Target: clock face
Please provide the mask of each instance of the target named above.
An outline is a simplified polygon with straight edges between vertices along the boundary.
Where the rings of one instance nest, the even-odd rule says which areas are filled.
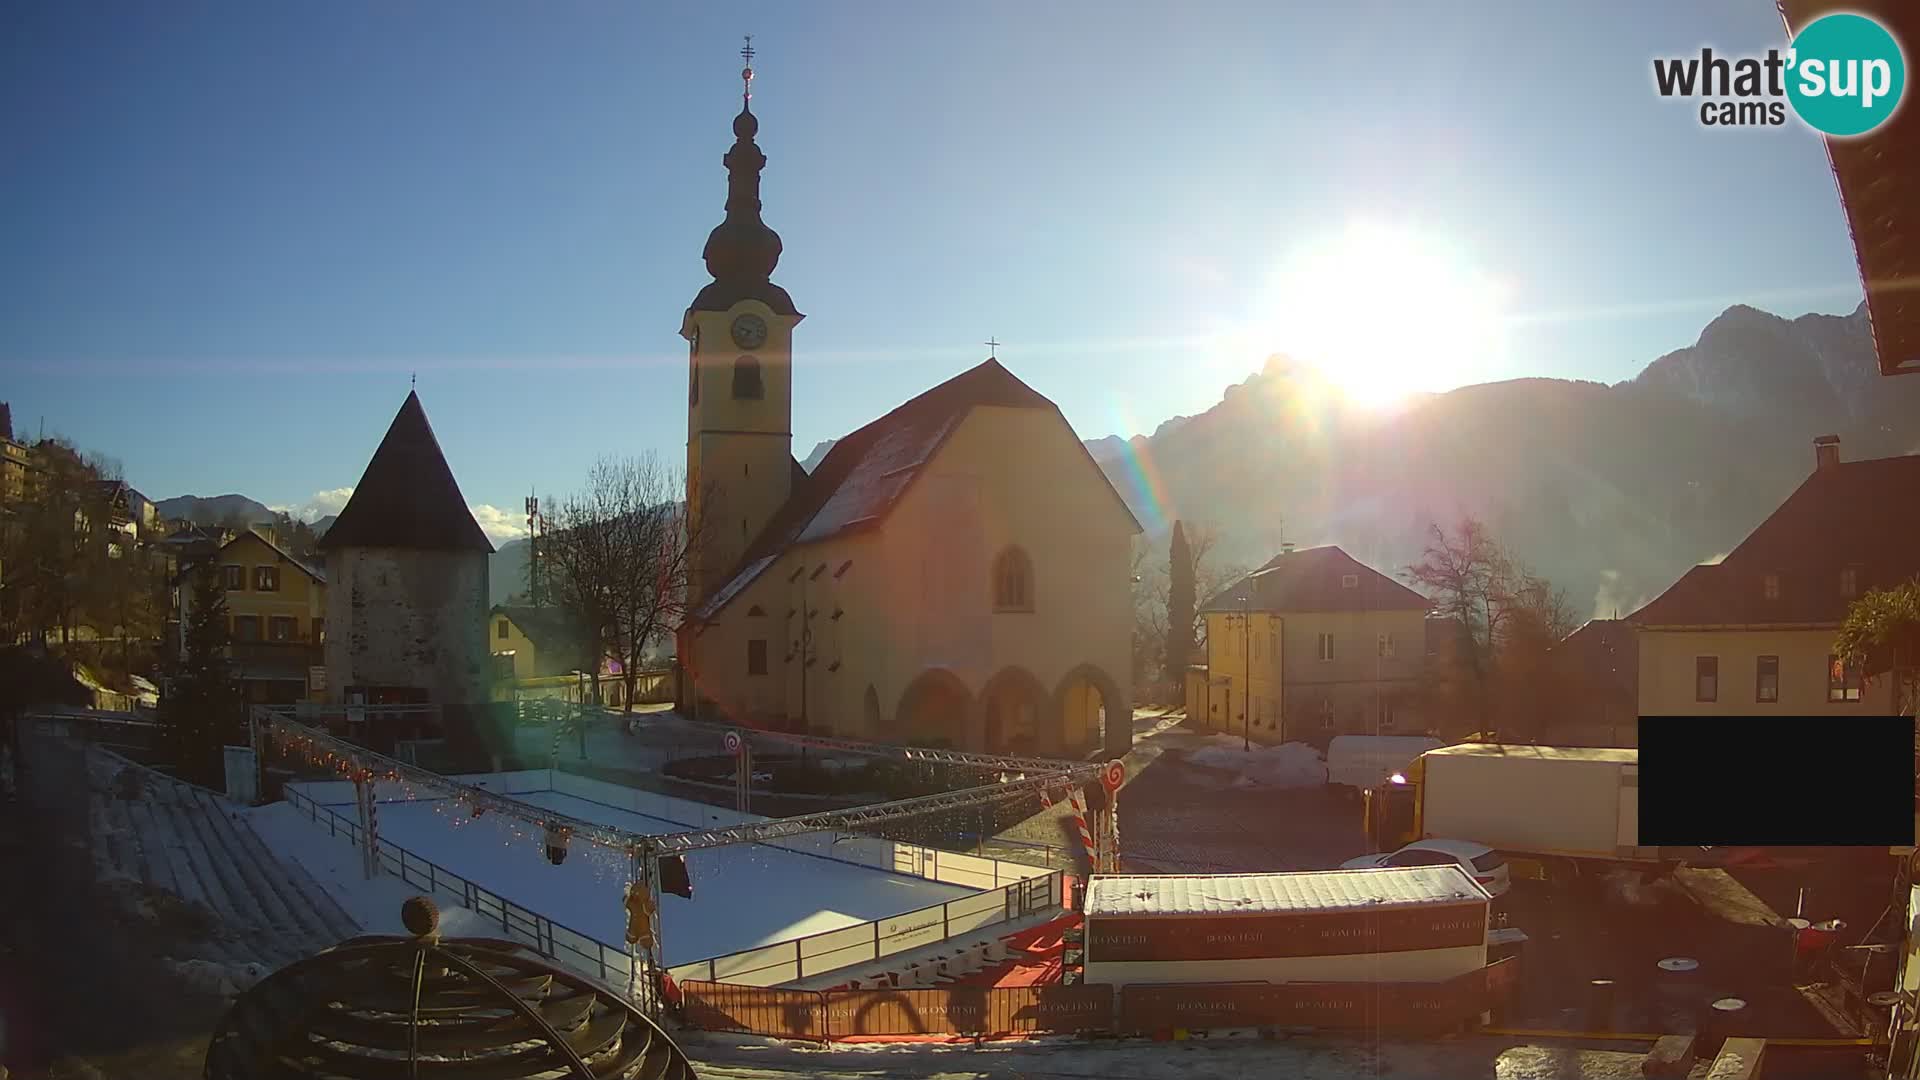
[[[731,335],[736,346],[745,349],[757,349],[767,340],[767,325],[761,318],[752,314],[745,314],[736,318],[731,325]]]

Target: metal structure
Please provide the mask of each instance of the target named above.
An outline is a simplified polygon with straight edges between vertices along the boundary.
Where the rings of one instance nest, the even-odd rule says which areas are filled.
[[[628,855],[630,886],[621,903],[631,912],[631,891],[644,890],[649,932],[629,932],[629,946],[650,977],[636,991],[639,1000],[657,1013],[662,999],[660,958],[664,955],[658,915],[661,857],[717,847],[773,841],[816,832],[848,831],[930,814],[956,812],[1103,782],[1110,792],[1097,816],[1088,861],[1095,873],[1117,869],[1117,785],[1108,780],[1120,763],[1077,762],[984,755],[736,729],[718,728],[738,738],[741,760],[750,769],[752,735],[854,752],[973,767],[996,775],[995,781],[968,788],[860,807],[665,835],[649,835],[607,826],[529,804],[391,758],[295,719],[293,709],[256,705],[250,718],[258,768],[264,769],[268,744],[299,753],[354,784],[370,866],[378,866],[375,786],[383,781],[426,790],[467,805],[475,814],[498,813],[549,835],[596,844]]]
[[[490,939],[440,939],[438,910],[424,897],[413,897],[402,908],[402,922],[413,936],[358,937],[283,968],[237,998],[210,1041],[203,1073],[208,1080],[245,1080],[268,1075],[287,1078],[436,1076],[452,1080],[510,1080],[569,1077],[584,1080],[693,1080],[695,1073],[686,1055],[662,1028],[620,994],[531,954],[518,944]]]
[[[709,731],[722,738],[728,732],[736,732],[747,742],[759,740],[812,749],[828,750],[877,757],[889,757],[912,762],[977,768],[984,771],[1015,773],[1093,770],[1085,775],[1092,776],[1101,766],[1091,762],[1062,759],[983,754],[943,748],[930,748],[770,730],[741,728],[718,722],[679,718],[678,723],[695,730]]]

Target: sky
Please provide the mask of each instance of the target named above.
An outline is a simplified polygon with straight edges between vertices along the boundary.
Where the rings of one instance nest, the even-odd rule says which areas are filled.
[[[797,332],[793,447],[798,457],[983,359],[993,337],[1001,362],[1059,404],[1082,438],[1150,432],[1169,416],[1204,411],[1272,354],[1356,334],[1376,347],[1339,360],[1425,391],[1524,375],[1622,381],[1738,302],[1786,315],[1854,310],[1862,296],[1848,231],[1820,141],[1804,127],[1705,129],[1692,106],[1655,95],[1654,57],[1758,52],[1785,39],[1766,0],[1570,4],[974,3],[551,3],[482,0],[115,3],[15,0],[0,9],[0,380],[18,434],[57,433],[113,459],[149,497],[236,492],[312,515],[339,509],[413,380],[465,495],[498,539],[511,534],[524,494],[572,491],[602,455],[685,457],[684,309],[707,279],[699,252],[722,212],[743,34],[753,33],[765,217],[786,244],[775,278],[808,316]],[[1355,230],[1400,239],[1354,258]]]

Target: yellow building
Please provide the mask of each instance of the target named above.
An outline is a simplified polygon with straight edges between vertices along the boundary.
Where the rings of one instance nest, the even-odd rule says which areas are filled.
[[[706,540],[691,570],[695,609],[679,632],[684,691],[701,716],[878,739],[1000,751],[1066,754],[1131,745],[1130,546],[1139,526],[1055,405],[990,358],[841,439],[809,475],[791,455],[792,336],[802,317],[785,291],[770,281],[782,243],[760,219],[758,121],[745,109],[735,119],[726,220],[709,236],[704,257],[713,278],[687,310],[681,330],[690,344],[688,502]]]
[[[313,685],[325,637],[326,581],[323,573],[280,548],[269,533],[251,529],[236,535],[209,557],[225,589],[231,657],[249,703],[278,704],[319,699],[325,685]],[[190,616],[193,599],[192,571],[203,563],[194,562],[175,579],[175,602],[182,627]]]
[[[517,681],[571,674],[581,670],[586,652],[582,636],[565,612],[557,608],[496,605],[490,613],[489,642],[497,679]]]
[[[1842,462],[1836,436],[1815,439],[1815,470],[1783,504],[1719,563],[1693,567],[1665,592],[1629,617],[1638,637],[1639,714],[1644,715],[1887,715],[1896,711],[1891,679],[1866,680],[1860,670],[1840,663],[1831,646],[1851,602],[1872,588],[1894,586],[1920,573],[1920,555],[1900,509],[1920,500],[1920,456]]]
[[[1419,733],[1427,728],[1414,703],[1425,661],[1426,618],[1432,603],[1414,591],[1352,558],[1335,545],[1296,550],[1289,545],[1278,557],[1224,589],[1200,608],[1206,630],[1206,673],[1189,676],[1189,715],[1201,717],[1200,727],[1266,742],[1302,741],[1323,742],[1338,734]]]

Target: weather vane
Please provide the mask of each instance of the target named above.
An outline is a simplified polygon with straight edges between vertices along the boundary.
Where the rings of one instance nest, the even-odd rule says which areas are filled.
[[[745,64],[741,74],[743,81],[743,101],[751,101],[751,84],[754,74],[751,62],[755,52],[751,44],[752,35],[745,35],[745,43],[740,53]]]

